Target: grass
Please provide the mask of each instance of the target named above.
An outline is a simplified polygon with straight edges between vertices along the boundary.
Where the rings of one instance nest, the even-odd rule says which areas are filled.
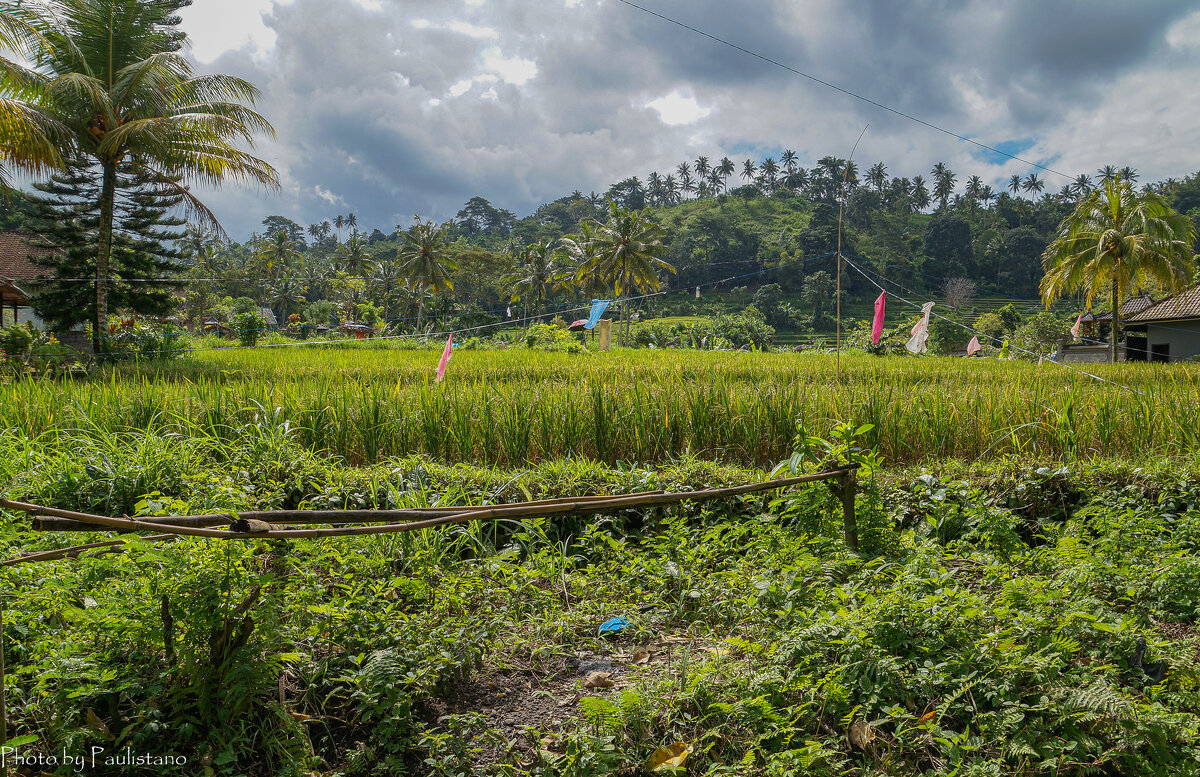
[[[651,464],[689,456],[759,467],[787,458],[797,418],[821,431],[837,419],[875,426],[868,439],[890,463],[989,458],[1013,454],[1084,459],[1169,454],[1192,449],[1197,444],[1200,370],[1186,365],[1100,365],[1097,373],[1142,393],[1106,385],[1065,367],[985,360],[843,356],[840,384],[831,355],[712,353],[641,350],[571,356],[516,347],[506,351],[456,351],[445,385],[431,382],[436,358],[426,351],[377,350],[350,346],[202,352],[185,361],[122,369],[85,382],[13,382],[0,387],[0,426],[53,446],[63,433],[95,439],[137,431],[168,433],[219,444],[236,439],[248,424],[288,424],[307,449],[358,463],[423,453],[441,461],[515,465],[570,456]]]

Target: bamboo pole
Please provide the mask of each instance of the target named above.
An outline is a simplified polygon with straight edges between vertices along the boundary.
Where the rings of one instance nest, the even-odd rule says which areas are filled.
[[[118,552],[123,552],[128,540],[119,539],[109,541],[97,542],[28,554],[5,560],[0,562],[0,567],[29,563],[51,561],[74,556],[89,551],[95,550],[101,553]],[[178,534],[160,534],[154,535],[142,536],[138,539],[148,542],[169,542],[178,539]]]
[[[483,508],[479,506],[454,505],[445,507],[409,508],[382,510],[296,510],[250,511],[238,513],[236,517],[248,521],[260,521],[279,524],[330,524],[351,522],[374,523],[402,520],[415,520],[452,515]],[[187,516],[154,517],[153,523],[163,526],[199,528],[209,528],[231,525],[235,520],[235,516],[227,513]],[[52,515],[33,515],[31,528],[35,531],[77,532],[97,530],[95,523]],[[531,507],[560,503],[563,498],[497,505],[499,507]],[[608,501],[618,494],[570,498],[575,502]],[[649,494],[662,494],[662,490],[640,493]]]
[[[353,536],[365,536],[406,532],[478,520],[596,514],[612,510],[695,501],[701,501],[783,488],[802,483],[839,478],[851,469],[835,470],[738,486],[685,492],[643,493],[616,497],[551,500],[539,505],[521,504],[497,507],[486,507],[404,523],[368,526],[363,525],[325,529],[277,530],[243,532],[167,525],[153,522],[93,515],[8,500],[0,500],[0,507],[31,513],[42,513],[115,529],[126,529],[222,539],[286,538],[292,539]],[[348,522],[359,521],[381,511],[315,511],[323,513],[333,512]],[[257,514],[270,517],[279,512],[296,513],[300,511],[264,511]]]

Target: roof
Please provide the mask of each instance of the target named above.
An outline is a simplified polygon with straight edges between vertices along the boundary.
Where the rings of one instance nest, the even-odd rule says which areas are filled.
[[[1178,294],[1170,296],[1126,319],[1126,323],[1146,323],[1171,320],[1200,318],[1200,285],[1196,285]]]
[[[45,269],[30,262],[29,255],[48,255],[51,249],[29,246],[25,242],[34,236],[30,233],[8,230],[0,230],[0,278],[16,281],[32,280],[45,274]]]
[[[1152,297],[1144,293],[1135,297],[1131,297],[1122,304],[1121,311],[1122,319],[1127,323],[1132,316],[1156,304]],[[1097,314],[1091,313],[1084,314],[1082,321],[1087,322],[1095,321],[1100,322],[1112,321],[1111,311]]]

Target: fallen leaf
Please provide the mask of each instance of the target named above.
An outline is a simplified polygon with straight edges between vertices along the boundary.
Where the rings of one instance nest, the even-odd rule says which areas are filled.
[[[728,649],[712,647],[704,647],[703,651],[710,653],[718,657],[724,657],[729,655],[731,653]]]
[[[299,722],[309,721],[312,717],[312,716],[297,712],[290,712],[290,716],[295,720]]]
[[[693,751],[692,745],[678,742],[665,747],[661,747],[655,750],[647,764],[647,768],[653,772],[661,772],[679,768],[685,765],[687,758]]]
[[[639,649],[634,652],[630,660],[632,664],[645,664],[649,662],[651,657],[650,651],[645,649]]]
[[[863,720],[856,720],[851,724],[848,734],[848,738],[851,743],[860,749],[865,749],[874,740],[875,736],[873,729],[867,721]]]
[[[604,672],[592,672],[586,678],[583,684],[585,688],[611,688],[614,684],[610,677],[610,673]]]

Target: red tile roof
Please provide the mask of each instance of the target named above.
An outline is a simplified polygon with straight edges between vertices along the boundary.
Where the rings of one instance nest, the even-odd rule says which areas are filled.
[[[1200,318],[1200,284],[1175,295],[1168,297],[1128,318],[1125,323],[1148,323],[1158,321],[1163,321]]]
[[[33,236],[29,233],[6,230],[0,230],[0,277],[12,281],[26,281],[45,275],[45,269],[30,262],[28,256],[32,254],[42,256],[50,253],[49,249],[28,246],[25,241]]]

